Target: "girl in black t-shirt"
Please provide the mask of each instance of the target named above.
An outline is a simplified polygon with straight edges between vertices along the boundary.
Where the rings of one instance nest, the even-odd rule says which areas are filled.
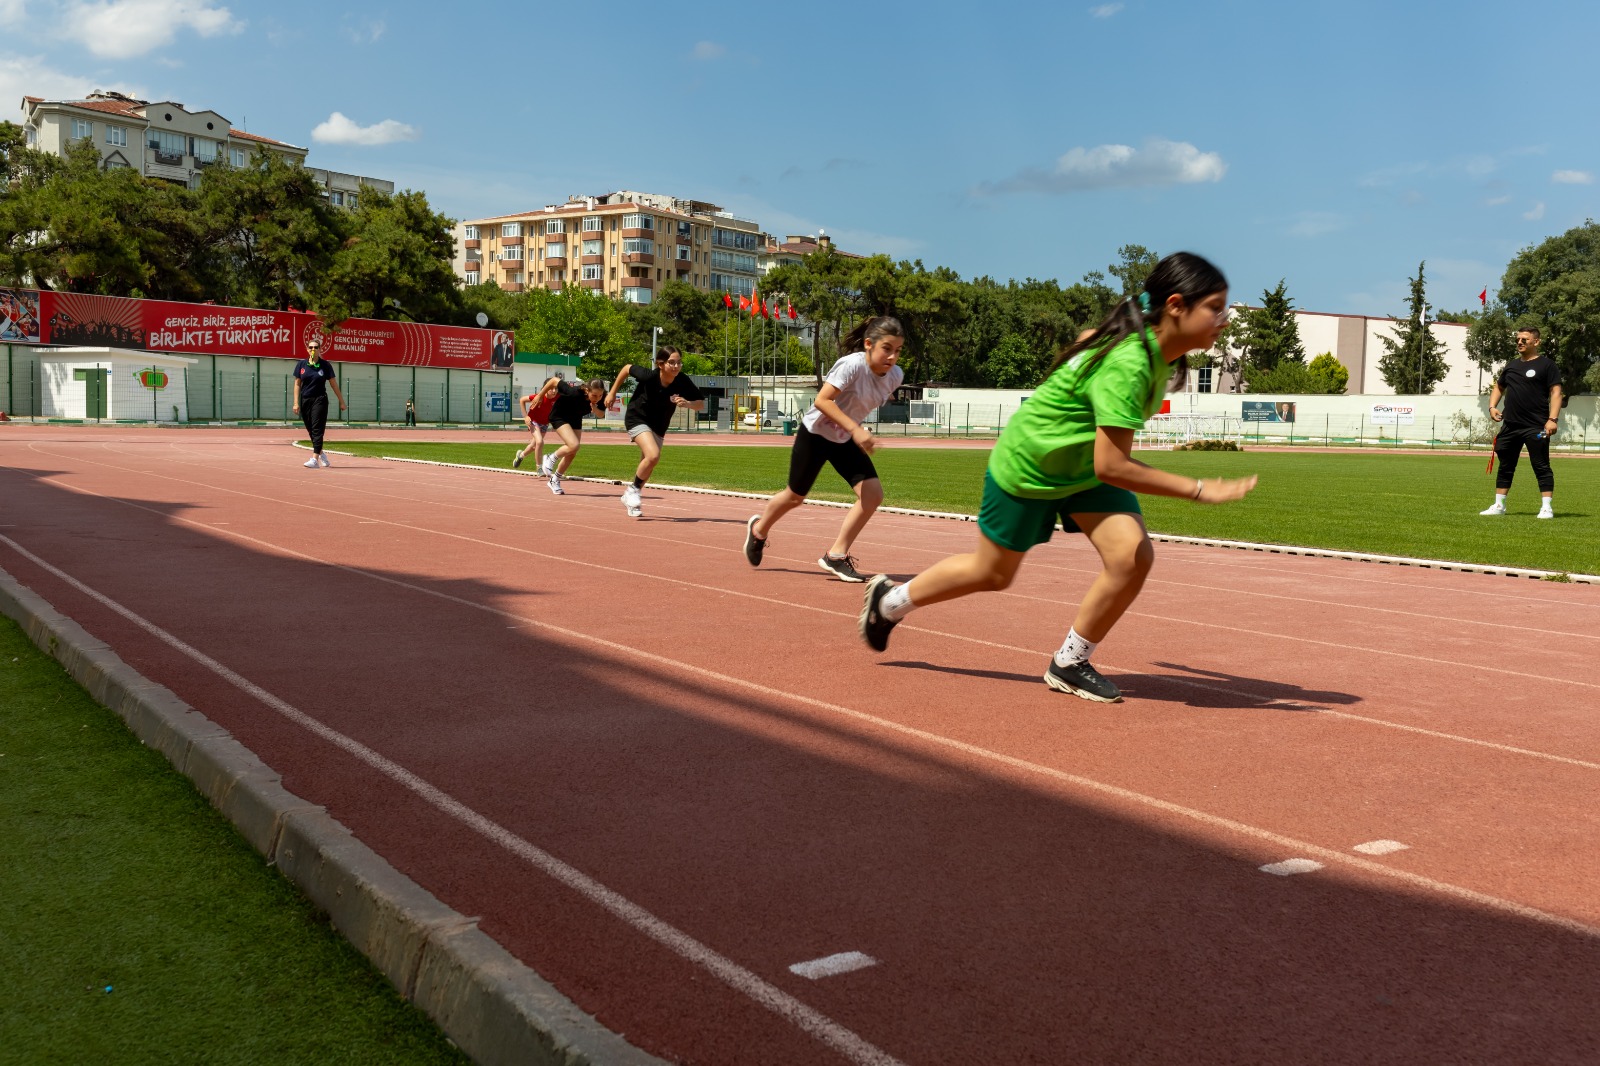
[[[555,401],[550,416],[550,427],[564,443],[554,451],[545,455],[540,469],[547,477],[552,494],[564,495],[561,478],[580,449],[583,419],[592,414],[603,418],[604,410],[605,382],[597,378],[576,386],[552,376],[540,390],[539,397],[553,396]]]
[[[641,456],[632,484],[624,489],[622,501],[629,516],[640,517],[642,513],[641,491],[659,461],[662,445],[673,416],[681,407],[703,412],[706,405],[702,392],[688,376],[682,373],[682,357],[678,348],[669,345],[662,347],[656,356],[655,370],[629,364],[623,366],[602,405],[608,407],[625,381],[632,377],[637,383],[625,414],[625,428],[630,438],[640,448]]]

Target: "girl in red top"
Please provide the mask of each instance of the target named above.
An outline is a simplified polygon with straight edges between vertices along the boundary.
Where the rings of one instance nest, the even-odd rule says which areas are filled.
[[[532,435],[531,443],[517,451],[512,464],[514,468],[519,468],[530,450],[532,452],[536,470],[541,467],[546,433],[549,429],[549,423],[555,400],[555,393],[541,390],[520,398],[519,403],[525,421]]]

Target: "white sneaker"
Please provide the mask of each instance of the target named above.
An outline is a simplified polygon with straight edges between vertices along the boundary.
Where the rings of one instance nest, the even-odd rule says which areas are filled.
[[[321,453],[317,456],[321,467],[326,468],[330,467],[331,465],[325,453]]]
[[[306,468],[315,469],[319,468],[319,464],[315,455],[314,455],[302,465],[306,467]]]
[[[1478,513],[1482,516],[1488,516],[1503,515],[1507,512],[1504,503],[1497,501],[1494,505]]]
[[[637,487],[630,484],[624,490],[621,497],[622,502],[627,509],[631,512],[639,510],[642,504],[641,495]]]
[[[540,465],[540,472],[547,477],[554,477],[555,456],[552,454],[544,457]]]
[[[554,495],[563,495],[564,491],[561,484],[561,478],[559,474],[549,474],[548,486]]]
[[[1546,507],[1540,510],[1537,514],[1536,517],[1540,519],[1552,519],[1554,516],[1553,509]]]

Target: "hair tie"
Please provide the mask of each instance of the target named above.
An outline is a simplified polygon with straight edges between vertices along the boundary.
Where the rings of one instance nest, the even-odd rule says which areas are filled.
[[[1148,314],[1150,310],[1150,300],[1148,292],[1140,292],[1137,298],[1137,302],[1139,307],[1142,312]]]

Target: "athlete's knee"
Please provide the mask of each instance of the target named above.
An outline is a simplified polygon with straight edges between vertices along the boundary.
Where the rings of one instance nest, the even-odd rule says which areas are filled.
[[[1109,547],[1101,553],[1104,569],[1114,577],[1130,580],[1143,580],[1150,572],[1153,567],[1155,556],[1152,542],[1146,536],[1120,542]]]

